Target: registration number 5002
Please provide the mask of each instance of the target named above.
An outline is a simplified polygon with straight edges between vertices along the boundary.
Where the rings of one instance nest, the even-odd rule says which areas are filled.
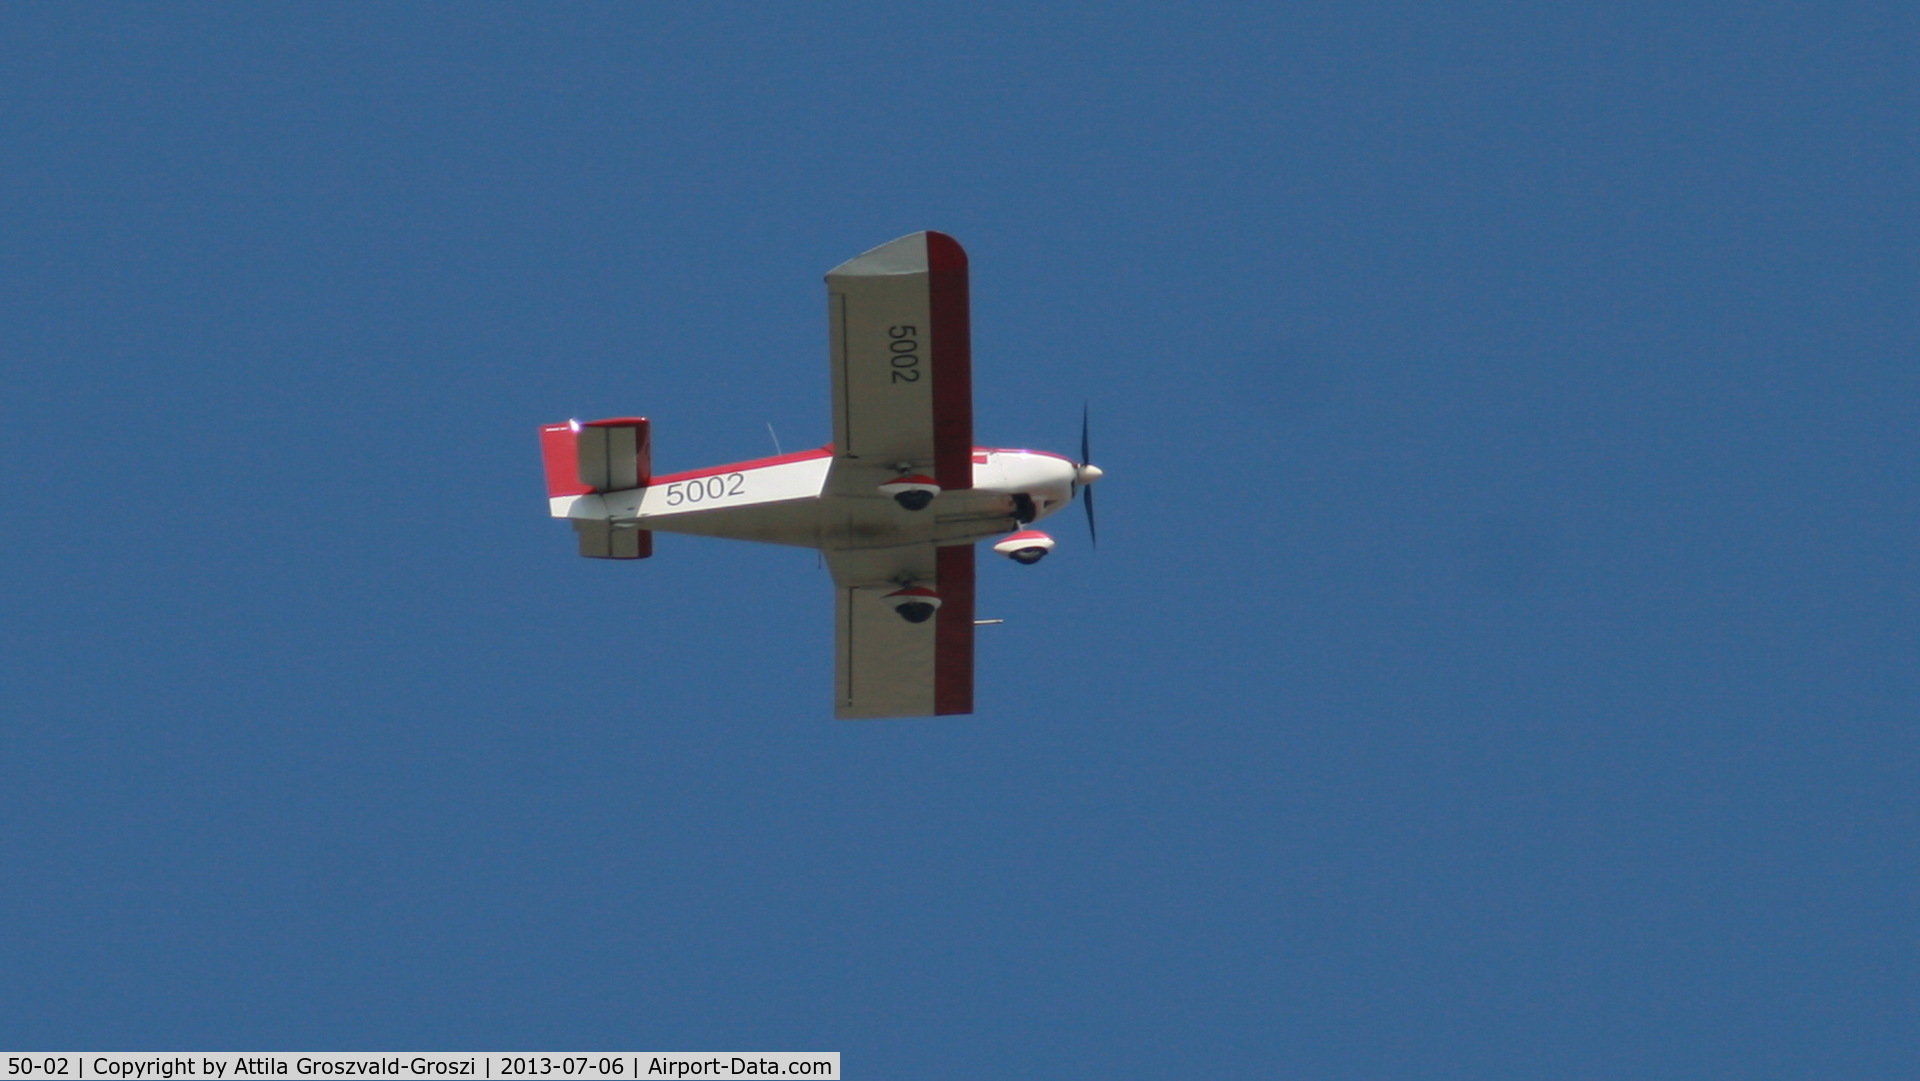
[[[921,354],[917,327],[908,325],[894,325],[888,329],[889,342],[888,349],[891,383],[919,382]]]
[[[666,505],[671,507],[698,503],[744,493],[744,473],[735,472],[727,474],[670,483],[666,487],[665,499]]]

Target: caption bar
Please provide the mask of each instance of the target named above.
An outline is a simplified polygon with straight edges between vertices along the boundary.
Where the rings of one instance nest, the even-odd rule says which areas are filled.
[[[817,1081],[840,1081],[840,1052],[602,1052],[586,1053],[206,1052],[74,1053],[5,1053],[0,1081],[229,1081],[234,1078],[320,1078],[325,1079],[380,1078],[419,1079],[476,1078],[482,1081],[552,1081],[556,1079],[612,1079],[618,1081],[702,1078],[808,1078]]]

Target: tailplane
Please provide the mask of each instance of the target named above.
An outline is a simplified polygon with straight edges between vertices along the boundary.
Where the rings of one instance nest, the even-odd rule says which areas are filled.
[[[592,558],[631,559],[648,558],[652,553],[652,532],[618,525],[601,518],[573,516],[577,505],[602,493],[646,487],[651,479],[650,426],[646,418],[619,418],[587,422],[573,421],[541,427],[541,438],[551,515],[571,519],[578,537],[580,555]]]

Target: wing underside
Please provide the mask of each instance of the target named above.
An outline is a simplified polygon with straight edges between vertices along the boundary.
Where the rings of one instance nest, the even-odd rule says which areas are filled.
[[[828,273],[835,453],[840,463],[870,465],[888,479],[902,467],[932,475],[943,490],[972,487],[972,431],[970,329],[967,256],[958,243],[943,233],[923,232],[903,237],[862,254]],[[865,471],[841,469],[843,477]],[[867,477],[852,482],[864,489]]]
[[[835,448],[824,494],[833,508],[823,534],[837,539],[823,544],[836,584],[836,716],[851,719],[971,713],[972,709],[974,620],[974,552],[971,544],[937,545],[941,498],[924,510],[903,510],[879,487],[909,474],[929,475],[943,492],[970,489],[973,481],[970,334],[967,255],[957,242],[942,233],[921,231],[872,249],[827,273]],[[929,590],[940,602],[932,617],[919,624],[903,619],[896,607],[900,589]]]
[[[914,545],[877,552],[828,553],[836,581],[836,716],[845,720],[972,713],[975,617],[973,545],[948,546]],[[911,623],[896,612],[894,594],[902,585],[888,570],[938,594],[941,604],[929,620]]]

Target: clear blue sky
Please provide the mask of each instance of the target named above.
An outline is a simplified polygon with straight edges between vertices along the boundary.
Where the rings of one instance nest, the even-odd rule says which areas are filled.
[[[1916,13],[1912,4],[1404,3],[1307,5],[13,5],[0,14],[0,331],[6,524],[0,572],[0,1045],[16,1049],[832,1049],[852,1077],[1887,1078],[1920,1061],[1916,350]],[[1098,553],[1071,516],[1048,563],[983,562],[977,716],[861,725],[830,721],[831,590],[810,552],[664,537],[648,563],[585,562],[544,509],[536,426],[574,416],[650,415],[662,469],[693,467],[827,440],[823,271],[857,251],[922,227],[952,232],[972,252],[979,440],[1070,451],[1087,399],[1104,480]]]

